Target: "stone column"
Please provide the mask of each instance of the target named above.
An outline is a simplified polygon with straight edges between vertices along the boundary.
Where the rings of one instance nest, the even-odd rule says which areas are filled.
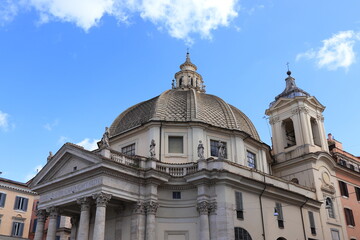
[[[155,230],[156,226],[156,221],[155,217],[157,209],[159,205],[158,203],[152,200],[149,201],[145,203],[146,215],[146,240],[156,240],[156,234]]]
[[[59,214],[59,211],[57,207],[49,207],[47,210],[47,211],[49,214],[49,222],[48,229],[47,233],[46,240],[55,240],[56,236],[57,224],[57,218]]]
[[[89,232],[90,212],[90,202],[89,198],[85,197],[77,200],[77,203],[80,204],[81,208],[81,212],[80,217],[78,232],[78,239],[76,240],[89,240]]]
[[[199,212],[200,216],[199,215],[200,225],[200,236],[199,240],[208,240],[210,239],[209,226],[209,203],[206,201],[202,201],[198,203],[197,208]]]
[[[79,221],[79,217],[77,216],[72,216],[71,219],[71,231],[70,240],[76,240],[77,229]]]
[[[217,240],[217,232],[216,219],[217,203],[215,202],[211,202],[209,206],[209,210],[210,216],[209,215],[210,225],[210,239],[213,240]]]
[[[145,238],[145,207],[144,203],[139,201],[140,202],[135,203],[133,209],[133,213],[131,219],[131,239],[134,240],[144,240]]]
[[[108,202],[111,198],[111,194],[99,193],[93,195],[93,199],[97,200],[96,201],[96,211],[94,229],[93,239],[100,240],[104,240],[105,238],[105,231],[106,211],[106,206]]]
[[[44,227],[44,226],[47,216],[46,210],[38,210],[36,214],[37,218],[37,223],[36,230],[34,238],[34,240],[41,240],[43,239]]]

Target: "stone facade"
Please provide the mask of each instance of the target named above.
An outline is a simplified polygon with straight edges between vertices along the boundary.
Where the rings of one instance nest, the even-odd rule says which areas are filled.
[[[215,96],[206,94],[201,75],[196,72],[197,68],[187,55],[185,63],[180,66],[180,72],[176,73],[173,88],[154,98],[131,107],[117,117],[106,133],[108,145],[101,141],[97,150],[89,151],[70,143],[65,144],[48,162],[31,183],[32,189],[40,194],[39,216],[46,215],[51,218],[58,215],[72,217],[71,239],[86,240],[118,239],[145,240],[174,240],[285,239],[334,239],[329,236],[338,232],[340,239],[346,239],[343,214],[330,219],[323,203],[326,196],[331,198],[338,212],[340,203],[335,196],[339,190],[335,182],[334,164],[327,148],[321,112],[325,109],[316,99],[294,85],[294,79],[289,75],[286,89],[267,110],[273,130],[273,156],[269,146],[261,142],[256,130],[250,120],[239,110]],[[46,240],[54,240],[54,221],[50,221]],[[39,225],[34,239],[40,239],[43,225]],[[295,130],[289,141],[283,133],[289,130]],[[198,150],[200,140],[202,144],[200,155]],[[320,180],[326,175],[327,182]]]

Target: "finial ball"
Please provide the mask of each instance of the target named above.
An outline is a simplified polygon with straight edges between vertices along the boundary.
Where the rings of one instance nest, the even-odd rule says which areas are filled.
[[[287,72],[288,77],[289,76],[291,75],[291,71],[289,69]]]

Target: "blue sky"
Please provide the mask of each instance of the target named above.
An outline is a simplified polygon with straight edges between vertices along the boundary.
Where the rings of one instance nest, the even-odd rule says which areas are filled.
[[[110,125],[117,115],[130,106],[158,95],[171,87],[171,80],[185,58],[186,48],[190,48],[191,58],[204,78],[207,93],[216,95],[242,110],[254,123],[263,141],[270,145],[269,125],[263,117],[268,104],[284,89],[288,61],[298,86],[316,97],[326,108],[324,114],[326,131],[342,142],[345,149],[355,155],[360,156],[360,116],[359,107],[360,71],[359,64],[360,42],[360,2],[356,0],[336,1],[242,0],[173,0],[117,0],[5,0],[0,2],[0,156],[2,177],[20,181],[28,181],[45,163],[49,151],[55,152],[66,142],[81,144],[90,149],[101,137],[105,127]]]

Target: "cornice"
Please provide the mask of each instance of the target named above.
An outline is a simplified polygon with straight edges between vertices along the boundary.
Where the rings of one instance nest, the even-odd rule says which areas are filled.
[[[9,189],[7,190],[15,191],[23,193],[26,193],[32,195],[37,195],[37,193],[29,189],[26,189],[18,187],[11,185],[5,184],[1,182],[0,183],[0,188]]]

